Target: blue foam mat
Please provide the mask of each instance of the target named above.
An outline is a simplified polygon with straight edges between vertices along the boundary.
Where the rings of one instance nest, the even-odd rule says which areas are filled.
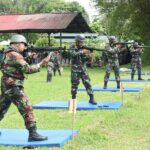
[[[120,89],[112,87],[108,87],[105,89],[102,87],[92,87],[92,90],[95,91],[100,91],[109,92],[107,91],[112,92],[120,92]],[[122,90],[125,92],[139,92],[145,90],[143,88],[135,87],[126,87]],[[86,91],[86,89],[84,88],[80,88],[77,90],[82,91]]]
[[[77,110],[85,110],[100,109],[119,109],[123,104],[122,102],[114,101],[112,102],[98,102],[98,104],[97,105],[93,105],[87,102],[78,102],[77,105]],[[68,109],[68,101],[43,101],[33,106],[33,108],[38,109]]]
[[[0,145],[9,146],[14,146],[31,147],[60,147],[64,145],[68,140],[72,139],[72,130],[38,130],[38,133],[42,135],[48,136],[48,140],[42,141],[40,141],[28,142],[28,131],[24,129],[0,129],[1,133],[0,138]],[[74,134],[77,134],[78,132],[78,130],[74,130]]]
[[[148,79],[141,80],[135,79],[133,80],[125,78],[121,78],[120,81],[123,82],[150,82],[150,80]],[[109,81],[116,81],[116,79],[114,78],[110,78]]]
[[[150,72],[141,72],[142,75],[150,75]],[[138,72],[135,72],[135,75],[138,75]],[[127,74],[131,74],[131,72],[127,72]]]

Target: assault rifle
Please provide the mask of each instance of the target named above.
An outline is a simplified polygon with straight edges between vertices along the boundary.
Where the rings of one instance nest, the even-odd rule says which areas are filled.
[[[79,50],[76,48],[70,48],[66,49],[66,47],[53,47],[47,46],[49,47],[31,47],[26,50],[26,52],[30,52],[28,51],[33,52],[31,51],[36,52],[45,52],[43,51],[51,52],[56,51],[69,50],[67,51],[75,50]],[[103,51],[106,49],[98,48],[90,47],[86,46],[82,46],[81,49],[86,49],[92,52],[95,50],[96,51]]]
[[[67,49],[64,47],[53,47],[50,46],[46,47],[30,47],[25,51],[29,52],[27,51],[33,52],[31,51],[36,52],[41,52],[48,51],[46,52],[58,51]]]
[[[98,51],[105,51],[105,49],[101,48],[97,48],[85,46],[82,46],[81,49],[85,49],[91,51],[89,52]],[[79,50],[75,48],[68,48],[70,49],[66,49],[69,50]]]
[[[138,46],[135,48],[150,48],[150,46]]]
[[[134,44],[134,42],[116,42],[118,43],[114,43],[114,45],[123,45]]]

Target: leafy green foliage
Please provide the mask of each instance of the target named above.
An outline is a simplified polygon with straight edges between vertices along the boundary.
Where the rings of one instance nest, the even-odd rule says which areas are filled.
[[[100,0],[91,0],[94,1],[96,3],[96,7],[98,7],[100,11],[100,15],[104,16],[103,17],[101,20],[101,24],[106,30],[108,35],[113,35],[117,36],[119,40],[134,40],[142,42],[148,45],[150,45],[149,36],[150,38],[150,27],[149,29],[150,23],[150,1],[148,0]],[[147,61],[150,59],[150,55],[148,51],[145,51],[144,59],[146,64],[150,64],[150,61]]]
[[[35,13],[46,13],[55,12],[59,13],[64,12],[73,12],[77,11],[82,13],[83,17],[88,21],[89,21],[89,17],[87,13],[83,7],[77,2],[71,2],[73,3],[66,2],[63,0],[31,0],[33,1],[29,0],[0,0],[0,14],[18,14]],[[39,38],[39,35],[37,34],[28,34],[28,40],[30,44],[34,45]],[[0,40],[6,39],[7,38],[8,40],[8,34],[0,34],[3,36],[0,36]]]
[[[40,38],[36,41],[35,45],[41,47],[48,46],[49,44],[48,38],[46,37],[42,37],[44,38]],[[50,39],[50,46],[56,46],[56,41],[52,36]]]

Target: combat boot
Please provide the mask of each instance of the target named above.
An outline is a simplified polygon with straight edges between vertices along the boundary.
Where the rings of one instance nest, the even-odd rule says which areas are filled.
[[[48,139],[48,137],[47,136],[43,136],[37,133],[38,132],[34,129],[33,129],[29,131],[29,135],[28,140],[29,142],[34,141],[43,141]]]
[[[72,94],[72,99],[76,99],[76,94]]]
[[[93,94],[88,95],[90,96],[90,98],[89,103],[95,105],[97,105],[97,103],[94,99],[94,98]]]
[[[117,89],[120,89],[120,81],[117,81]]]
[[[107,87],[107,81],[104,81],[104,87],[102,88],[106,89]]]
[[[141,73],[138,73],[138,80],[143,80],[141,77]]]
[[[131,74],[131,80],[134,80],[134,74]]]

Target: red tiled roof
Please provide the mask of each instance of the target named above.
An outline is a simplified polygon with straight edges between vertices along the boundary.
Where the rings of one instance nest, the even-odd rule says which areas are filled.
[[[49,33],[54,32],[63,32],[61,31],[68,32],[91,32],[91,30],[87,23],[82,16],[81,13],[75,12],[71,13],[53,13],[35,14],[28,14],[22,15],[12,14],[0,15],[0,32],[38,32],[36,33],[43,32]]]

